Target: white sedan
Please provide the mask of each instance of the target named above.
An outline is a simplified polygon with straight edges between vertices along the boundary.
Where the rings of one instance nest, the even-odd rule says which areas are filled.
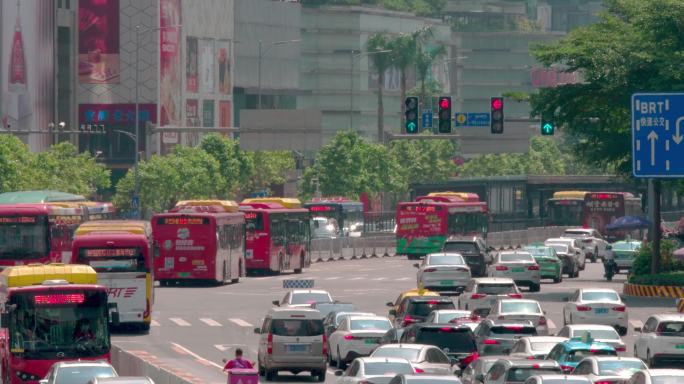
[[[338,370],[334,374],[339,377],[337,384],[366,384],[371,382],[375,384],[386,384],[397,375],[402,374],[411,374],[416,373],[412,365],[408,360],[401,358],[379,357],[366,357],[355,359],[347,371]]]
[[[344,369],[349,362],[358,357],[367,356],[380,344],[380,340],[387,331],[393,327],[388,318],[380,316],[363,316],[351,315],[343,318],[336,331],[331,334],[329,338],[329,352],[331,356],[330,360],[337,364],[340,369]]]
[[[544,312],[541,307],[538,301],[526,299],[507,299],[503,300],[499,300],[492,308],[487,318],[494,320],[521,321],[530,321],[535,326],[538,335],[543,336],[548,335],[548,322]]]
[[[563,327],[556,335],[561,337],[572,338],[579,338],[583,337],[585,333],[589,333],[594,341],[605,343],[615,348],[616,352],[622,356],[626,351],[626,346],[617,331],[612,326],[596,324],[571,324]]]
[[[575,255],[579,266],[579,269],[583,271],[585,269],[586,259],[586,254],[583,245],[579,239],[567,238],[560,237],[562,238],[550,238],[544,241],[544,245],[549,246],[553,244],[563,244],[568,246],[570,253]]]
[[[684,369],[645,369],[633,374],[633,375],[626,384],[681,384],[684,380]]]
[[[663,362],[684,364],[684,314],[655,314],[648,317],[642,329],[636,329],[634,345],[634,355],[646,361],[649,365],[652,368]]]
[[[561,237],[579,239],[585,251],[586,256],[590,258],[594,263],[598,258],[602,259],[605,254],[607,242],[597,230],[592,228],[569,228],[564,231]]]
[[[519,338],[518,340],[511,349],[509,355],[511,358],[530,359],[544,359],[553,348],[559,343],[568,340],[567,338],[550,336],[528,336]]]
[[[637,358],[629,357],[605,356],[591,356],[583,359],[578,365],[572,373],[572,375],[577,375],[587,377],[594,383],[625,383],[634,373],[647,368],[643,361]]]
[[[431,312],[425,320],[424,323],[443,324],[448,323],[455,319],[472,319],[473,317],[471,311],[467,310],[459,310],[455,309],[453,310],[436,310]]]
[[[563,313],[564,325],[573,324],[600,324],[613,326],[621,336],[627,335],[628,315],[626,306],[616,291],[612,289],[582,288],[576,290],[574,294],[568,299],[563,309]]]
[[[461,294],[471,278],[471,271],[462,255],[455,253],[435,253],[426,255],[422,262],[413,265],[418,268],[417,277],[417,285],[422,286],[426,289],[443,294]]]
[[[521,285],[529,287],[531,292],[538,292],[540,289],[540,268],[532,254],[525,251],[502,251],[497,254],[492,264],[489,268],[489,275],[492,277],[512,278],[519,287]]]

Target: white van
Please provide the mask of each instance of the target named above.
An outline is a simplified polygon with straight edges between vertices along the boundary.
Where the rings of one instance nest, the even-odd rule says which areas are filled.
[[[327,342],[324,330],[322,317],[319,311],[306,308],[292,308],[281,307],[273,308],[268,312],[261,328],[255,328],[254,333],[259,334],[258,363],[259,374],[265,376],[266,380],[271,381],[276,377],[279,371],[289,371],[295,374],[304,371],[308,371],[320,382],[325,382],[327,355]]]

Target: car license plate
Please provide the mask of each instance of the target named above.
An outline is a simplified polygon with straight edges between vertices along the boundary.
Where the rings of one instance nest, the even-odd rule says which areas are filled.
[[[512,268],[512,272],[515,273],[519,273],[524,272],[524,268],[520,267],[514,267],[516,268]]]
[[[594,308],[595,315],[596,314],[607,314],[608,312],[608,308]]]
[[[365,345],[366,344],[377,344],[379,343],[379,339],[375,338],[368,338],[364,340]]]
[[[440,285],[443,286],[450,286],[454,285],[454,282],[451,280],[442,280],[441,282],[440,280]]]
[[[288,352],[308,352],[309,345],[305,344],[288,344],[287,347]]]

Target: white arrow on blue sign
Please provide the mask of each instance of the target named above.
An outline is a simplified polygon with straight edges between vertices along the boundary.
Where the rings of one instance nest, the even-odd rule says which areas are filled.
[[[433,124],[433,114],[432,110],[427,109],[422,111],[422,127],[425,128],[432,128]]]
[[[631,109],[632,115],[632,141],[633,173],[635,177],[651,178],[664,177],[684,177],[684,138],[681,134],[684,130],[681,126],[684,122],[684,93],[638,93],[632,95]]]

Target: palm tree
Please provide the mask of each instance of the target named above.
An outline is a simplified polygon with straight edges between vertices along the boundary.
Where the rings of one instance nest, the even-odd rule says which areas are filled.
[[[384,143],[384,117],[383,94],[383,90],[386,70],[391,67],[392,61],[391,52],[382,52],[369,55],[372,64],[378,74],[378,84],[377,123],[378,143]],[[369,38],[366,44],[366,48],[368,52],[376,52],[391,49],[390,44],[390,39],[388,38],[386,33],[376,33]]]
[[[406,107],[403,101],[406,97],[406,93],[407,71],[415,65],[417,42],[417,32],[410,34],[402,34],[390,40],[392,66],[397,68],[400,72],[400,91],[401,109],[402,131],[404,126],[405,110]]]
[[[421,84],[420,99],[425,104],[426,90],[426,81],[429,73],[434,63],[438,58],[446,53],[445,47],[441,45],[431,49],[425,49],[421,43],[416,58],[416,66],[417,76]]]

